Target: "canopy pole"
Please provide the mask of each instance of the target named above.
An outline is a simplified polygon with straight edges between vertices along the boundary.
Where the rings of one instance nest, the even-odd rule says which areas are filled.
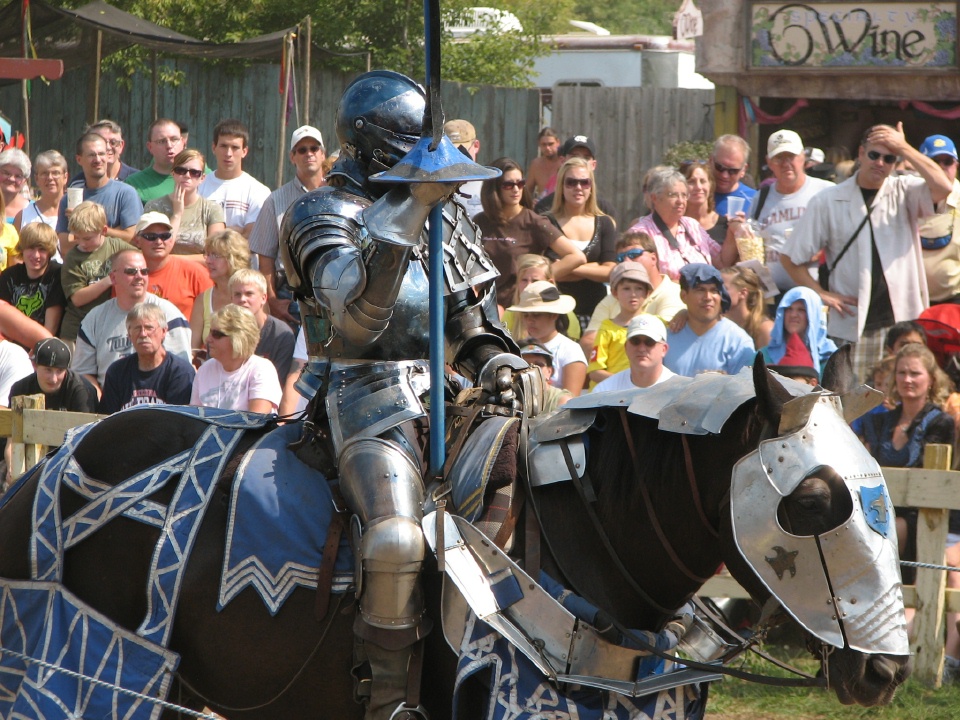
[[[97,30],[96,57],[94,80],[93,115],[90,119],[90,124],[94,123],[99,119],[100,113],[99,105],[100,101],[101,75],[102,49],[103,35],[101,30]]]
[[[289,100],[290,76],[292,69],[292,61],[293,47],[292,38],[289,34],[284,37],[284,45],[288,50],[283,56],[283,60],[281,64],[281,74],[284,83],[282,97],[282,102],[280,124],[280,140],[276,180],[276,187],[283,186],[283,181],[285,146],[287,127],[287,109]]]
[[[151,90],[152,116],[153,121],[157,120],[159,116],[159,111],[158,88],[159,84],[158,79],[158,60],[157,51],[152,51],[152,86]]]
[[[304,124],[310,125],[311,91],[311,60],[312,38],[312,20],[310,15],[305,17],[306,27],[306,40],[304,52],[305,56],[304,63]]]
[[[30,126],[29,88],[29,80],[21,80],[22,90],[23,111],[24,125],[25,144],[24,151],[31,156],[30,147],[30,139],[31,135]],[[8,142],[13,138],[7,138]]]

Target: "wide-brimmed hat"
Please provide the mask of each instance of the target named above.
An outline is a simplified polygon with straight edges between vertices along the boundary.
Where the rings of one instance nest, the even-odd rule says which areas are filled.
[[[571,296],[561,294],[558,288],[550,282],[545,280],[531,283],[520,293],[519,303],[508,308],[512,312],[539,312],[565,315],[573,310],[576,305],[576,300]]]

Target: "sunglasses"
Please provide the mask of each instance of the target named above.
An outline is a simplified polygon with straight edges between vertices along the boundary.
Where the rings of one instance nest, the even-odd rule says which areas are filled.
[[[957,160],[950,156],[944,155],[933,158],[936,163],[942,167],[948,168],[952,166],[957,163]]]
[[[616,262],[621,263],[627,260],[633,260],[642,256],[645,251],[641,248],[637,248],[618,253],[616,256]]]
[[[705,166],[706,162],[702,160],[685,160],[679,163],[679,171],[684,172],[690,168],[696,166]]]
[[[581,179],[568,177],[564,179],[564,187],[573,188],[581,187],[585,189],[590,189],[592,185],[592,181],[588,178]]]
[[[203,170],[197,169],[187,168],[182,166],[178,166],[173,169],[174,174],[181,176],[185,176],[189,175],[192,179],[197,179],[201,178],[203,174]]]
[[[716,162],[714,162],[714,169],[717,174],[731,175],[735,175],[740,173],[743,169],[743,167],[737,168],[729,167]]]
[[[505,181],[501,182],[501,188],[506,188],[508,189],[517,188],[522,190],[526,186],[526,181],[522,179],[518,180],[512,181]]]
[[[158,240],[163,241],[169,240],[172,236],[172,232],[162,232],[158,233],[148,232],[143,232],[138,235],[148,242],[153,242]]]
[[[210,336],[218,340],[225,338],[230,336],[228,334],[218,329],[211,329],[209,332]]]
[[[123,274],[133,277],[138,275],[145,276],[149,276],[149,271],[147,267],[142,268],[128,267],[123,269]]]
[[[882,158],[884,164],[891,165],[897,162],[897,155],[891,154],[884,154],[874,150],[872,150],[867,152],[868,160],[875,161]]]
[[[322,148],[318,145],[311,145],[309,146],[301,146],[297,147],[295,152],[300,155],[304,155],[309,153],[314,154],[318,153]]]
[[[657,343],[657,341],[651,338],[644,336],[635,336],[628,339],[629,343],[634,346],[638,346],[643,345],[649,348],[654,347]]]

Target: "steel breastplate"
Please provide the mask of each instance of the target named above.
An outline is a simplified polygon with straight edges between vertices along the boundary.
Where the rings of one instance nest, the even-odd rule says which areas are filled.
[[[865,653],[909,654],[902,595],[893,507],[879,465],[852,433],[843,418],[839,397],[823,396],[818,399],[805,425],[795,432],[762,442],[758,450],[743,458],[733,469],[730,507],[735,541],[740,552],[768,589],[803,627],[825,643],[841,648],[847,646]],[[852,498],[853,513],[834,530],[817,536],[797,536],[782,528],[776,514],[781,500],[792,493],[804,479],[819,467],[829,466],[839,474]]]

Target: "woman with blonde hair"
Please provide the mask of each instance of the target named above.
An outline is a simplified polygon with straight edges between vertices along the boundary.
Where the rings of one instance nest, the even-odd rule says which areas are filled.
[[[585,255],[586,262],[570,272],[568,279],[558,283],[561,292],[573,296],[577,303],[575,311],[584,328],[596,306],[606,294],[605,284],[615,263],[617,234],[615,221],[597,206],[595,179],[591,165],[581,157],[570,157],[561,166],[557,175],[557,188],[550,211],[544,215]],[[545,255],[555,260],[558,256],[548,250]]]
[[[520,293],[530,284],[537,281],[548,281],[556,285],[554,279],[550,261],[542,255],[526,254],[520,256],[517,260],[517,281],[511,305],[517,305],[520,300]],[[502,321],[514,338],[524,338],[526,334],[522,315],[513,311],[507,310],[503,313]],[[578,340],[581,334],[577,317],[572,310],[567,316],[570,325],[566,335],[574,340]]]
[[[195,149],[184,149],[174,159],[173,165],[174,193],[149,201],[144,208],[144,212],[157,211],[167,215],[172,225],[176,240],[173,250],[174,254],[195,256],[197,260],[201,260],[206,236],[225,229],[225,215],[220,205],[201,196],[197,190],[205,177],[206,162],[202,153]]]
[[[731,298],[731,306],[725,316],[745,330],[754,341],[754,347],[761,348],[768,346],[771,340],[771,333],[776,323],[765,314],[765,304],[764,289],[759,277],[754,270],[740,266],[732,266],[721,270],[727,290]]]
[[[260,339],[260,329],[254,316],[249,310],[229,303],[214,313],[207,342],[210,358],[198,369],[193,385],[190,404],[194,405],[270,414],[275,413],[279,405],[282,393],[276,369],[270,361],[253,354]]]
[[[230,278],[237,270],[249,268],[250,262],[250,253],[248,241],[239,233],[233,230],[222,230],[211,235],[205,239],[203,257],[210,277],[214,282],[214,286],[208,289],[195,299],[190,321],[193,348],[198,349],[203,347],[203,343],[210,330],[212,314],[231,302],[231,296],[227,286]]]

